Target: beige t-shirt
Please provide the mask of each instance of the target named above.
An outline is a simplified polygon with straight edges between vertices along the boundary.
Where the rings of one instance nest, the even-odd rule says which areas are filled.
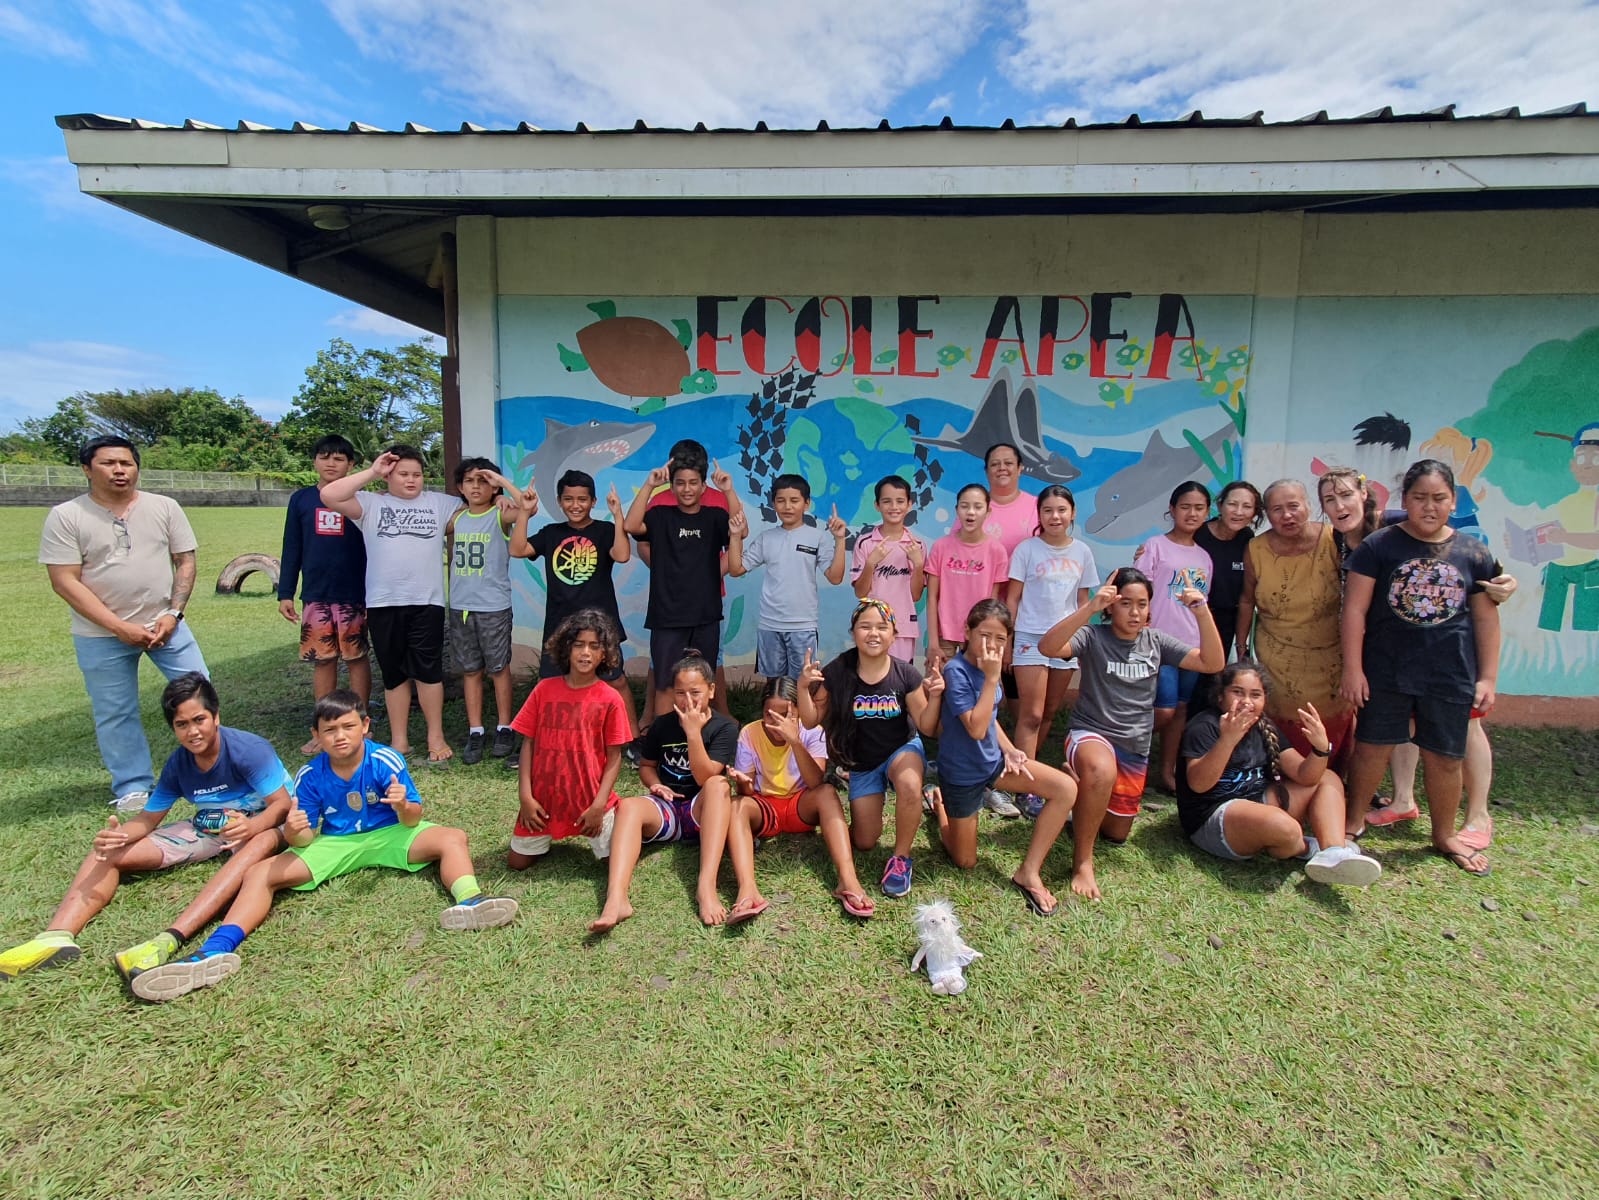
[[[83,582],[118,618],[142,624],[152,623],[171,602],[173,578],[171,555],[197,549],[197,540],[179,504],[170,498],[140,491],[120,526],[111,513],[85,494],[51,508],[43,527],[38,562],[48,565],[81,565]],[[114,637],[114,633],[72,611],[71,632],[80,637]]]

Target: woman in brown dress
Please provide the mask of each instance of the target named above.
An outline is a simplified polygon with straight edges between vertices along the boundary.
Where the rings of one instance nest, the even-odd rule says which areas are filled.
[[[1275,685],[1270,694],[1269,715],[1301,754],[1314,753],[1295,716],[1298,709],[1311,704],[1320,716],[1330,742],[1335,766],[1350,740],[1354,711],[1339,695],[1342,667],[1340,640],[1341,585],[1339,556],[1330,524],[1316,520],[1305,486],[1296,480],[1280,480],[1267,487],[1263,495],[1270,529],[1250,542],[1245,558],[1245,577],[1238,611],[1236,636],[1241,658],[1253,647],[1254,655],[1270,672]]]

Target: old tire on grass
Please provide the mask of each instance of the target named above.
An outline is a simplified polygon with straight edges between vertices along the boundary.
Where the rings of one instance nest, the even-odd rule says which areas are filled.
[[[279,559],[263,554],[247,554],[235,557],[224,568],[217,578],[216,589],[217,594],[237,595],[245,578],[256,572],[264,572],[270,579],[275,593],[280,573]]]

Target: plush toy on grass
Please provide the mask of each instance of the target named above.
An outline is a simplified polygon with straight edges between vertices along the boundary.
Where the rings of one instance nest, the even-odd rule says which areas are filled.
[[[963,968],[982,955],[965,943],[960,934],[961,925],[949,900],[937,900],[932,903],[918,906],[914,918],[920,944],[911,964],[913,971],[921,967],[924,961],[933,992],[942,995],[959,995],[967,986]]]

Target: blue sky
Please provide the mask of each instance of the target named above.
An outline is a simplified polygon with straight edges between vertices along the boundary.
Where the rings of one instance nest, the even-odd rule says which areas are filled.
[[[1215,117],[1265,110],[1268,119],[1290,119],[1321,107],[1348,116],[1387,104],[1408,112],[1453,102],[1466,114],[1519,104],[1527,112],[1598,98],[1599,5],[1581,0],[1428,0],[1405,6],[1386,0],[1188,0],[977,2],[973,0],[812,0],[802,8],[750,0],[231,0],[0,0],[0,217],[9,233],[8,319],[0,329],[0,429],[80,389],[209,385],[275,416],[284,411],[316,351],[337,335],[361,344],[393,345],[414,334],[393,321],[79,195],[54,115],[91,111],[176,123],[183,121],[401,125],[545,125],[716,124],[917,123],[950,115],[960,123],[1175,116],[1196,107]]]

